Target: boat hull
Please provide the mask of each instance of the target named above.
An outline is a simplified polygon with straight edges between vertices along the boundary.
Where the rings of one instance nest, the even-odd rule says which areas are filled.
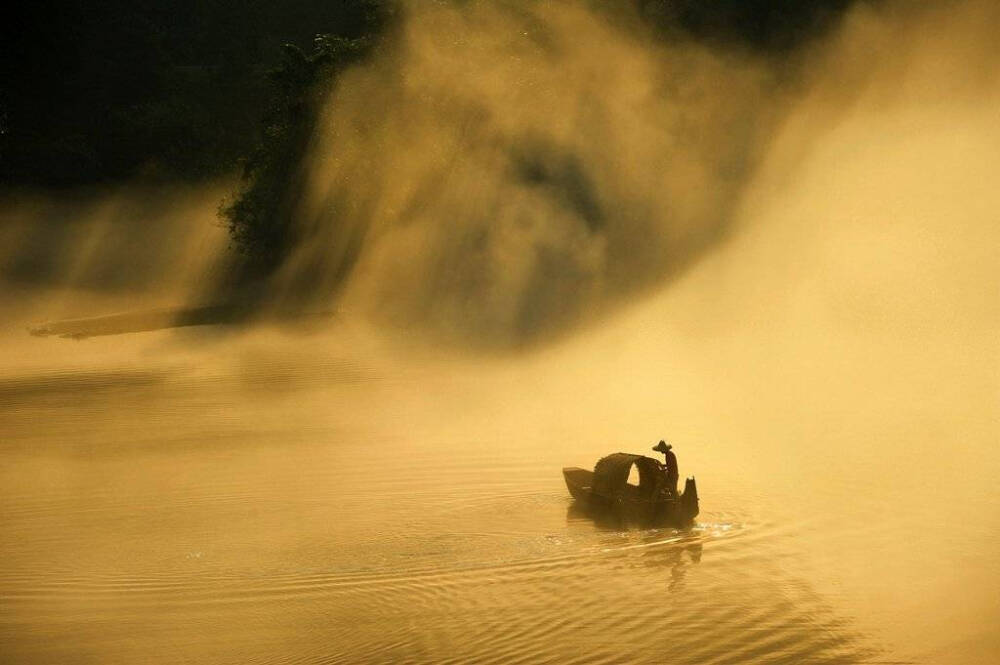
[[[603,495],[593,491],[594,472],[576,467],[568,467],[563,469],[564,480],[570,493],[580,508],[589,513],[612,514],[621,519],[647,524],[675,526],[679,527],[692,524],[699,511],[699,502],[696,483],[694,477],[686,479],[684,492],[678,497],[663,495],[652,498],[637,496],[638,492],[623,491],[615,495]],[[626,489],[634,489],[633,485]]]

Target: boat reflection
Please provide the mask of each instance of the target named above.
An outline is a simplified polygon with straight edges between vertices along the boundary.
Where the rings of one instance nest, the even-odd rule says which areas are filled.
[[[594,511],[573,501],[567,508],[567,523],[591,522],[598,530],[606,532],[605,552],[622,554],[624,561],[648,567],[669,568],[670,572],[668,591],[673,592],[682,588],[689,567],[702,561],[706,533],[695,526],[673,529],[655,528],[630,521],[615,511]]]

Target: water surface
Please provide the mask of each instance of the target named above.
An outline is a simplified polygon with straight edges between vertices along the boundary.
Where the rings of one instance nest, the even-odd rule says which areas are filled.
[[[785,393],[782,407],[760,397],[718,406],[730,394],[704,360],[655,359],[660,365],[635,369],[630,348],[583,365],[602,337],[512,361],[433,358],[376,344],[358,328],[344,325],[306,335],[273,331],[219,338],[167,332],[74,342],[30,339],[46,349],[0,381],[0,419],[3,431],[0,646],[8,663],[96,662],[768,662],[963,662],[996,649],[997,511],[995,495],[981,491],[998,459],[993,450],[940,466],[936,479],[922,473],[956,424],[985,439],[993,433],[984,413],[886,412],[882,403],[849,419],[839,406]],[[697,475],[703,502],[698,524],[689,530],[622,528],[594,522],[574,510],[560,475],[562,465],[589,466],[607,451],[646,451],[661,434],[676,440],[682,473]],[[607,385],[610,376],[622,376],[632,387]]]

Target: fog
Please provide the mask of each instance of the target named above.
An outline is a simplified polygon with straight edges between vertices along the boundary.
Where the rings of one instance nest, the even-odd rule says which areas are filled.
[[[711,609],[713,583],[816,594],[823,602],[801,601],[808,635],[863,635],[877,653],[920,662],[986,662],[1000,654],[997,638],[1000,441],[1000,192],[995,185],[1000,159],[1000,7],[986,1],[853,8],[835,33],[789,62],[760,61],[735,51],[653,41],[624,16],[598,15],[573,3],[418,5],[386,48],[339,79],[305,165],[309,192],[297,216],[299,244],[273,279],[257,287],[266,305],[252,324],[114,335],[113,325],[78,320],[128,312],[123,331],[165,327],[193,308],[212,305],[234,255],[215,213],[228,184],[177,191],[123,189],[55,201],[14,194],[3,204],[0,258],[6,312],[3,354],[8,453],[15,462],[3,480],[8,494],[26,493],[37,478],[71,478],[106,446],[127,458],[172,441],[151,472],[164,494],[202,487],[177,470],[206,454],[193,476],[210,484],[216,454],[243,474],[230,482],[306,512],[301,522],[274,518],[274,539],[264,542],[254,524],[234,519],[232,543],[256,542],[219,565],[241,571],[252,558],[279,567],[305,536],[291,528],[351,530],[336,542],[343,569],[439,570],[495,560],[491,526],[505,512],[482,497],[509,491],[512,515],[546,530],[509,546],[513,556],[556,556],[537,542],[579,534],[565,516],[558,466],[583,466],[616,449],[642,451],[663,436],[676,443],[683,474],[698,474],[706,534],[745,531],[731,546],[705,541],[703,575],[687,573],[698,611]],[[391,633],[402,650],[443,628],[432,613],[384,626],[387,609],[378,604],[358,620],[372,632],[336,633],[345,655],[390,659],[371,635]],[[473,613],[515,583],[501,579],[466,599],[463,581],[409,578],[390,590],[448,614],[433,599],[454,594]],[[82,422],[87,447],[32,457],[31,448],[53,431],[68,442]],[[337,512],[336,491],[357,502],[372,487],[399,501]],[[486,660],[470,640],[418,652],[430,661],[446,652]],[[39,548],[69,567],[80,543],[60,548],[38,535]],[[755,632],[726,613],[712,639]],[[290,302],[319,318],[267,320]],[[35,332],[101,334],[79,342],[27,336]],[[334,596],[337,617],[369,601]],[[447,539],[467,518],[480,529],[463,541]],[[560,622],[553,644],[587,619]],[[228,447],[242,437],[255,441],[252,454]],[[827,648],[807,640],[789,658]],[[415,528],[426,522],[454,551]],[[826,661],[858,662],[860,649]],[[312,621],[308,601],[292,613]],[[406,492],[384,480],[398,471]],[[599,589],[606,569],[587,579]],[[120,399],[135,413],[113,410]]]
[[[299,244],[278,280],[277,297],[290,297],[308,284],[322,297],[340,293],[344,272],[349,272],[345,303],[392,326],[418,326],[449,343],[507,347],[535,341],[585,323],[681,271],[726,232],[737,195],[755,163],[782,95],[773,72],[745,54],[715,52],[695,44],[658,44],[625,17],[585,10],[579,3],[473,3],[460,6],[415,4],[397,39],[370,63],[345,74],[332,94],[310,157],[307,192],[300,216]]]
[[[296,210],[293,251],[266,283],[247,284],[235,297],[276,311],[343,312],[444,348],[515,348],[554,341],[589,326],[606,324],[632,304],[653,300],[707,256],[733,256],[731,236],[773,238],[728,261],[728,273],[747,271],[756,290],[721,303],[732,278],[721,274],[702,303],[689,302],[681,317],[703,332],[744,307],[759,315],[790,289],[802,290],[801,278],[773,272],[815,259],[812,238],[830,234],[825,265],[813,265],[826,290],[806,306],[839,309],[838,316],[891,327],[907,317],[936,320],[935,308],[959,308],[988,284],[982,256],[955,274],[939,253],[926,254],[942,226],[986,252],[990,245],[975,221],[993,204],[985,183],[992,165],[991,108],[996,99],[997,53],[988,35],[997,17],[987,2],[942,3],[918,10],[902,5],[856,6],[832,36],[787,58],[753,56],[737,48],[653,39],[628,13],[584,9],[579,2],[411,5],[399,27],[368,61],[345,72],[332,92],[304,166],[306,193]],[[204,187],[142,187],[78,192],[47,200],[42,195],[6,195],[0,265],[6,282],[37,319],[79,318],[141,308],[225,306],[232,297],[236,253],[215,214],[232,182]],[[955,315],[993,322],[996,304],[992,292]],[[932,262],[914,275],[907,261]]]

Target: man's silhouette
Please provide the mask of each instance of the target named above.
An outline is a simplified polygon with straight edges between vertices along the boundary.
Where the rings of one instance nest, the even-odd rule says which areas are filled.
[[[671,451],[672,445],[668,444],[661,440],[652,450],[663,453],[665,457],[664,468],[666,479],[666,486],[669,493],[674,497],[678,497],[677,486],[679,476],[677,460],[675,454]]]

